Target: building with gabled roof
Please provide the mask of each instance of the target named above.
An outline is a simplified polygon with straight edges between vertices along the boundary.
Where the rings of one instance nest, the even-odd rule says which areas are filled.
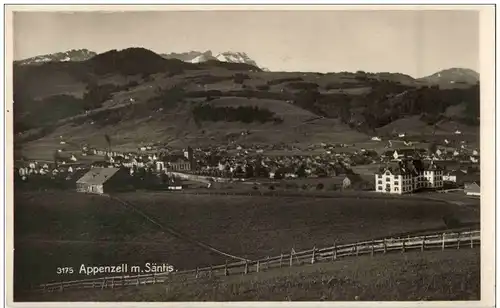
[[[474,196],[480,196],[480,187],[479,182],[474,182],[470,183],[465,183],[464,188],[464,192],[467,194],[465,195]]]
[[[418,160],[402,160],[396,163],[389,163],[384,167],[380,168],[378,172],[375,175],[375,191],[383,193],[400,194],[410,193],[423,188],[438,188],[443,187],[443,170],[432,161],[428,162],[425,162]]]
[[[76,188],[77,192],[93,193],[98,194],[102,194],[106,192],[113,191],[122,190],[125,184],[122,169],[116,168],[93,168],[76,181]]]

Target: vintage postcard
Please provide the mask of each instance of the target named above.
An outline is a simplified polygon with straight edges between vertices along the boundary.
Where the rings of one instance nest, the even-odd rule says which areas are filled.
[[[493,5],[355,5],[265,6],[261,5],[104,5],[6,5],[7,156],[7,298],[13,306],[54,302],[70,307],[100,303],[154,302],[161,305],[212,302],[277,304],[299,302],[310,305],[370,305],[375,302],[393,305],[403,301],[405,308],[425,301],[425,305],[485,307],[494,306],[495,118],[495,13]]]

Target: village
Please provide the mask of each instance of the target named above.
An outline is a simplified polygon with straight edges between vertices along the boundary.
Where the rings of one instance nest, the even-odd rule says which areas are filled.
[[[247,187],[256,190],[266,187],[272,190],[283,188],[295,190],[345,190],[372,191],[391,194],[404,194],[424,190],[450,190],[462,189],[466,195],[480,195],[479,153],[478,149],[469,149],[463,140],[452,147],[446,138],[441,146],[419,148],[405,141],[404,147],[396,148],[390,140],[382,153],[364,148],[347,151],[350,145],[321,143],[302,149],[286,144],[243,146],[231,141],[228,145],[197,148],[189,147],[179,150],[160,145],[145,145],[138,147],[136,151],[122,152],[96,148],[88,145],[73,145],[79,151],[67,151],[70,142],[64,141],[61,135],[60,148],[55,151],[54,161],[21,160],[16,163],[16,183],[25,183],[37,187],[58,187],[93,193],[104,193],[103,185],[111,187],[113,182],[122,190],[150,189],[157,190],[183,190],[192,188],[217,189],[237,187]],[[119,181],[109,180],[121,177]],[[247,185],[234,185],[238,183]]]

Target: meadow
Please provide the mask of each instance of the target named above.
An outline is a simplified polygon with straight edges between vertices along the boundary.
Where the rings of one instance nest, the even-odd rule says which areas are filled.
[[[57,267],[72,267],[76,269],[82,264],[112,265],[124,262],[130,264],[142,264],[148,261],[169,263],[179,270],[224,263],[227,258],[178,237],[172,230],[185,236],[235,256],[253,259],[277,255],[293,248],[297,251],[330,245],[388,236],[395,234],[428,229],[445,228],[442,217],[450,214],[464,222],[479,222],[479,211],[438,201],[414,199],[381,198],[373,199],[292,197],[203,195],[156,192],[121,193],[116,195],[141,211],[149,220],[119,202],[104,196],[96,196],[67,191],[16,191],[14,210],[15,277],[16,285],[21,289],[37,283],[82,278],[77,274],[57,275]]]
[[[280,269],[247,275],[208,278],[185,282],[175,282],[137,287],[129,287],[99,290],[87,290],[47,293],[25,300],[50,301],[143,301],[322,301],[417,301],[456,300],[480,300],[480,258],[479,249],[458,250],[417,252],[374,257],[366,256],[327,263]]]

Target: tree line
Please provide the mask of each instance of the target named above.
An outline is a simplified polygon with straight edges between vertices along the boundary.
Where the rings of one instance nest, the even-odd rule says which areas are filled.
[[[217,107],[207,104],[203,104],[197,106],[192,109],[192,113],[196,121],[211,121],[216,122],[220,121],[249,123],[256,122],[264,123],[269,122],[274,122],[281,123],[282,119],[276,116],[274,112],[255,106],[224,107]]]

